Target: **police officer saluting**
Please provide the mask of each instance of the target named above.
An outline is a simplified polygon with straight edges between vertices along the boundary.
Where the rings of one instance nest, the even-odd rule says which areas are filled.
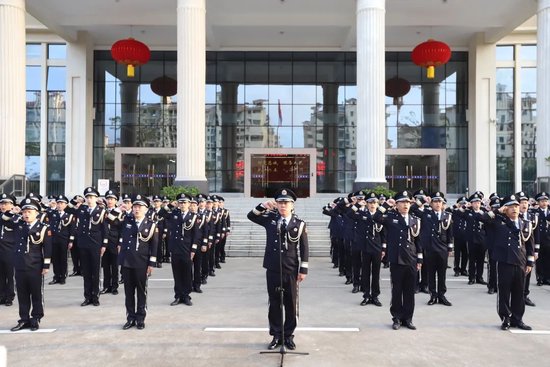
[[[283,189],[274,194],[275,201],[267,201],[255,207],[247,216],[249,220],[264,227],[266,231],[266,245],[263,266],[266,270],[266,275],[269,300],[269,309],[268,316],[270,328],[269,332],[274,338],[268,346],[270,350],[284,343],[287,348],[293,351],[296,347],[293,333],[297,325],[297,293],[298,283],[304,280],[308,272],[308,263],[309,251],[306,226],[305,222],[292,213],[296,196],[291,190]],[[281,305],[281,297],[280,290],[281,286],[284,290],[283,305]],[[281,313],[283,306],[285,313],[284,326]]]
[[[0,197],[0,304],[4,304],[9,307],[12,306],[15,295],[14,286],[14,269],[13,262],[14,234],[14,223],[10,220],[13,215],[13,210],[16,203],[16,198],[12,195],[4,193]]]
[[[122,224],[121,236],[119,250],[119,261],[124,279],[125,303],[127,314],[127,321],[122,328],[126,330],[134,326],[141,330],[145,327],[147,284],[147,278],[152,272],[153,267],[157,263],[158,229],[156,223],[146,216],[150,203],[146,197],[141,195],[136,195],[133,201],[132,214],[126,215]]]
[[[48,225],[37,220],[38,213],[41,209],[39,203],[31,199],[25,199],[21,204],[22,213],[21,217],[15,216],[11,219],[18,224],[15,227],[15,253],[14,260],[16,284],[20,318],[17,325],[10,331],[18,331],[29,327],[32,331],[38,330],[40,321],[44,315],[43,302],[43,277],[49,270],[51,259],[51,232]]]
[[[74,222],[73,215],[66,212],[65,210],[69,202],[68,198],[62,194],[53,198],[56,203],[56,209],[48,212],[49,223],[53,233],[52,242],[52,259],[54,276],[52,281],[48,284],[65,284],[67,274],[68,260],[68,246],[73,230]]]

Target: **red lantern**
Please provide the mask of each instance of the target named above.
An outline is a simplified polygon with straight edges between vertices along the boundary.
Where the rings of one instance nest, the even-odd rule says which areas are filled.
[[[134,77],[134,67],[146,64],[150,58],[150,50],[145,44],[132,38],[120,40],[112,44],[111,53],[113,58],[116,62],[128,65],[127,66],[127,77]]]
[[[434,68],[445,64],[448,62],[451,56],[451,48],[445,43],[431,39],[420,44],[415,47],[412,53],[412,60],[416,65],[427,68],[427,76],[429,79],[433,79],[435,74],[435,70]]]
[[[163,103],[167,104],[167,97],[175,95],[177,92],[177,82],[176,80],[166,76],[162,76],[153,80],[150,85],[151,85],[151,90],[156,94],[163,97]]]
[[[386,80],[386,88],[385,95],[393,98],[393,105],[402,105],[402,97],[406,95],[410,91],[411,85],[407,80],[400,78],[396,77]]]

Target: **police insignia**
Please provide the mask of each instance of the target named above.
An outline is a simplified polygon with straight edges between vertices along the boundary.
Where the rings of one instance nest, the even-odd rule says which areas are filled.
[[[281,193],[283,195],[287,195],[287,191],[286,190],[282,190]]]

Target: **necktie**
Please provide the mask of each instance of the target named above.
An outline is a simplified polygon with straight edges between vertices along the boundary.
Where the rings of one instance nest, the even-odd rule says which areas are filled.
[[[437,212],[437,218],[439,222],[441,219],[441,213],[439,212]]]
[[[282,244],[284,245],[286,249],[288,249],[286,241],[287,227],[287,223],[285,218],[283,218],[282,221],[280,231]]]

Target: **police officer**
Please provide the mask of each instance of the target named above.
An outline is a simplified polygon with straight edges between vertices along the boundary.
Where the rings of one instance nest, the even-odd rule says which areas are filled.
[[[536,268],[537,286],[550,285],[550,227],[548,223],[550,220],[550,210],[548,207],[549,201],[549,197],[548,193],[543,191],[534,196],[539,208],[535,211],[538,215],[539,220],[539,224],[537,228],[538,236],[540,243],[540,247],[538,260],[536,262]]]
[[[107,231],[105,217],[105,209],[98,208],[97,201],[99,195],[98,191],[92,187],[87,187],[84,191],[84,195],[86,203],[79,206],[78,209],[70,209],[77,219],[74,236],[78,242],[80,250],[82,272],[84,283],[84,300],[80,306],[86,306],[92,304],[99,307],[99,283],[100,263],[101,257],[105,252],[108,240],[106,236]],[[72,247],[71,241],[68,248]]]
[[[290,189],[282,189],[277,191],[274,197],[275,201],[270,200],[256,206],[247,216],[249,220],[264,227],[266,231],[266,245],[263,266],[266,270],[266,276],[269,299],[269,309],[268,313],[269,325],[269,333],[274,337],[267,348],[272,349],[284,343],[287,348],[293,351],[296,347],[293,334],[297,324],[297,293],[298,283],[304,280],[308,272],[308,265],[309,249],[307,235],[306,223],[295,215],[293,211],[296,195]],[[281,317],[284,306],[284,325]]]
[[[57,284],[65,284],[66,280],[68,264],[68,248],[74,228],[75,221],[74,216],[66,211],[69,201],[67,197],[63,195],[59,195],[54,198],[56,205],[56,209],[48,212],[50,228],[53,234],[52,239],[52,259],[54,275],[52,281],[49,282],[50,285]]]
[[[540,242],[539,233],[537,229],[539,223],[538,220],[538,215],[534,212],[529,210],[529,197],[522,191],[515,194],[517,199],[519,203],[519,216],[526,221],[530,221],[532,226],[533,233],[534,247],[534,252],[535,262],[536,262],[540,248]],[[536,307],[535,303],[529,298],[530,290],[530,281],[532,272],[527,273],[525,278],[524,297],[524,301],[526,306]]]
[[[452,214],[444,210],[444,204],[445,198],[443,193],[438,191],[426,199],[430,206],[426,208],[419,202],[415,205],[413,205],[412,212],[420,218],[422,223],[420,237],[425,256],[425,260],[424,267],[427,267],[428,284],[430,295],[430,299],[427,305],[433,305],[437,303],[447,306],[453,305],[447,299],[445,295],[447,290],[446,283],[446,273],[449,253],[453,251],[453,237],[451,224],[452,220]]]
[[[361,287],[363,290],[363,299],[360,305],[374,304],[376,306],[381,307],[382,305],[378,298],[380,291],[380,272],[381,262],[386,250],[386,246],[383,229],[383,226],[373,221],[372,216],[375,214],[378,207],[378,196],[373,192],[366,194],[366,207],[361,205],[361,202],[356,203],[351,209],[355,212],[356,220],[356,232],[357,234],[356,241],[361,250],[362,263],[361,278]]]
[[[39,203],[32,199],[26,199],[21,203],[22,217],[14,216],[12,220],[16,221],[15,233],[14,262],[20,320],[10,331],[18,331],[29,327],[32,331],[39,329],[39,324],[44,315],[43,302],[43,276],[48,272],[51,261],[51,231],[47,224],[38,221],[38,214],[41,209]]]
[[[484,216],[484,221],[493,221],[496,225],[494,242],[493,255],[497,263],[498,306],[497,310],[502,322],[501,329],[506,331],[511,327],[516,327],[525,330],[531,330],[530,326],[526,325],[522,320],[525,309],[524,296],[525,275],[531,271],[534,264],[534,251],[532,223],[519,217],[519,203],[515,195],[509,195],[502,200],[502,207],[495,211],[488,212]]]
[[[118,294],[119,277],[118,260],[118,248],[120,237],[120,232],[122,228],[122,222],[125,215],[117,205],[119,198],[117,193],[112,190],[108,190],[104,195],[106,203],[105,214],[106,232],[107,244],[105,252],[101,259],[103,271],[103,288],[100,293],[101,294],[110,293],[114,295]]]
[[[154,195],[151,199],[151,206],[148,211],[146,215],[157,224],[157,228],[159,233],[159,236],[157,250],[157,259],[156,266],[161,269],[164,256],[164,250],[163,252],[164,245],[164,241],[166,236],[164,218],[158,215],[162,209],[162,198],[158,195]]]
[[[143,195],[136,195],[133,201],[132,210],[132,214],[125,215],[121,228],[121,234],[119,248],[119,261],[124,278],[125,301],[127,320],[122,329],[126,330],[134,326],[141,330],[145,327],[147,286],[147,277],[151,275],[153,268],[156,264],[157,260],[157,249],[159,232],[156,224],[151,218],[146,215],[148,209],[150,205],[150,201]]]
[[[80,248],[77,239],[72,234],[69,242],[72,242],[72,247],[70,247],[70,251],[73,268],[73,272],[68,277],[78,276],[82,275],[81,271],[80,258]],[[75,195],[70,202],[70,206],[74,209],[78,209],[85,201],[84,197],[81,195]],[[76,218],[74,220],[76,221]]]
[[[468,242],[468,259],[469,263],[468,272],[469,280],[468,285],[476,284],[488,285],[483,278],[486,248],[486,231],[484,227],[484,223],[480,221],[479,216],[486,210],[481,207],[483,198],[482,192],[476,192],[469,197],[470,208],[465,211],[468,228],[470,229],[470,234]]]
[[[219,202],[219,206],[222,213],[221,219],[222,221],[222,233],[220,241],[219,246],[217,246],[219,256],[217,256],[217,261],[215,265],[216,269],[221,269],[220,263],[225,263],[226,254],[225,249],[226,242],[229,235],[231,231],[231,225],[230,214],[229,210],[225,206],[225,198],[218,196]]]
[[[408,191],[404,191],[395,195],[393,199],[387,200],[384,206],[380,206],[373,217],[374,221],[385,225],[388,233],[386,238],[392,290],[390,311],[393,321],[392,328],[397,331],[403,325],[412,330],[416,329],[412,321],[415,303],[415,285],[417,273],[422,268],[423,256],[421,241],[414,242],[420,233],[421,226],[420,219],[410,214],[411,197]],[[396,205],[394,209],[390,209],[392,205]]]
[[[333,264],[333,268],[339,268],[342,261],[339,256],[341,249],[342,245],[342,235],[343,231],[342,224],[343,226],[342,219],[339,213],[334,209],[341,198],[337,198],[325,206],[321,212],[325,215],[330,216],[330,220],[328,226],[330,235],[331,247],[330,252]]]
[[[188,306],[192,306],[190,294],[192,288],[193,266],[193,259],[198,248],[199,234],[199,226],[195,224],[197,215],[190,212],[189,208],[191,197],[183,193],[177,196],[178,208],[174,208],[171,212],[166,211],[163,215],[166,221],[168,232],[168,244],[171,254],[171,263],[174,280],[174,301],[169,305],[174,306],[182,303]]]
[[[489,261],[488,266],[488,294],[495,294],[497,287],[497,272],[496,261],[493,254],[495,233],[496,233],[496,225],[492,222],[485,222],[486,240],[488,257]],[[489,204],[489,210],[498,210],[501,205],[501,201],[497,194],[491,198]]]
[[[207,236],[207,245],[206,252],[202,255],[203,260],[201,266],[201,284],[207,284],[207,280],[209,273],[210,268],[213,264],[211,265],[211,254],[214,250],[215,228],[215,216],[213,212],[213,200],[211,195],[207,195],[204,204],[203,219],[205,223],[202,225],[206,225],[205,231],[208,235]],[[199,205],[203,205],[200,202]],[[200,207],[199,212],[200,214]],[[202,245],[201,250],[202,252]]]
[[[457,277],[461,275],[468,276],[467,267],[468,255],[468,251],[467,247],[470,228],[468,228],[468,221],[460,210],[453,210],[452,227],[453,230],[455,251],[454,254],[454,276]],[[468,202],[467,197],[463,196],[457,199],[456,209],[461,208],[466,209]]]
[[[14,274],[13,253],[15,236],[14,238],[14,225],[11,219],[14,213],[13,211],[17,203],[16,198],[12,195],[4,193],[0,197],[0,304],[4,304],[7,306],[12,306],[15,295],[14,286]]]

